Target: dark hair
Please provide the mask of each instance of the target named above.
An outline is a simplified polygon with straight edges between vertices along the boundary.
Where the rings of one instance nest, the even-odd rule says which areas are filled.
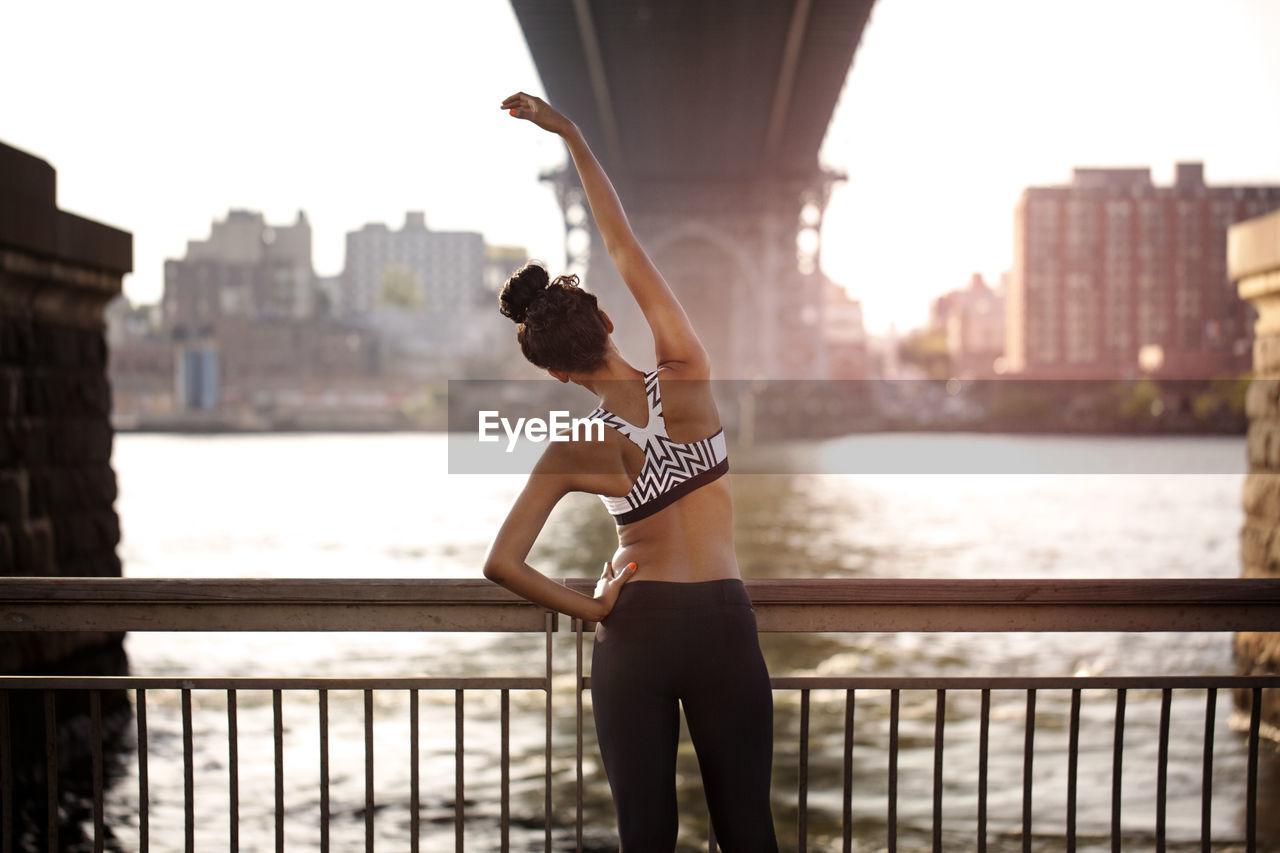
[[[531,261],[514,273],[503,286],[499,295],[500,312],[519,325],[517,337],[526,358],[535,365],[544,369],[580,372],[594,370],[604,363],[608,332],[595,295],[581,288],[577,275],[561,275],[550,281],[547,269]]]

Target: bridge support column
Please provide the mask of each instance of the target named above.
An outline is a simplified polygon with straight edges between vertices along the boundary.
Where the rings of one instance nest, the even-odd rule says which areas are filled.
[[[117,484],[110,460],[113,435],[110,421],[111,397],[106,373],[107,349],[104,334],[104,307],[121,292],[122,276],[132,268],[132,235],[58,210],[55,200],[55,173],[47,162],[0,143],[0,575],[118,577],[122,569],[116,551],[120,526],[113,506]],[[0,632],[0,672],[47,670],[83,653],[102,650],[109,659],[120,652],[120,635],[82,632],[54,633]]]
[[[1246,517],[1242,532],[1241,548],[1244,578],[1280,578],[1280,211],[1230,227],[1228,242],[1228,264],[1230,277],[1238,282],[1240,296],[1250,301],[1257,310],[1253,363],[1254,377],[1247,394],[1249,471],[1242,496]],[[1280,632],[1238,632],[1234,648],[1237,670],[1242,674],[1280,674]],[[1280,741],[1280,690],[1264,690],[1262,705],[1264,730]],[[1248,711],[1247,696],[1236,696],[1237,707]]]

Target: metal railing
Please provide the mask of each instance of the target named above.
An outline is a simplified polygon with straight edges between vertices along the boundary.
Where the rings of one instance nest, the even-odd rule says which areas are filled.
[[[221,691],[226,696],[228,816],[227,842],[231,850],[239,845],[238,697],[246,690],[272,693],[275,850],[285,849],[282,693],[314,691],[319,727],[320,786],[318,815],[322,851],[330,848],[328,691],[363,691],[365,849],[374,847],[374,691],[406,691],[410,706],[409,850],[419,850],[419,694],[423,691],[454,691],[454,847],[465,850],[467,820],[463,730],[465,691],[497,692],[500,697],[499,848],[510,849],[510,692],[539,690],[544,696],[542,845],[553,849],[553,642],[560,618],[485,581],[0,579],[0,613],[9,631],[473,631],[541,634],[546,642],[544,671],[524,677],[318,678],[208,678],[0,676],[0,850],[15,850],[15,745],[23,734],[12,726],[13,702],[34,700],[42,721],[45,843],[58,850],[61,798],[59,787],[59,698],[87,690],[88,702],[94,850],[105,849],[102,697],[109,691],[131,691],[137,744],[138,850],[150,849],[147,692],[176,691],[181,699],[184,849],[194,849],[195,829],[192,732],[192,691]],[[810,842],[811,724],[815,695],[832,695],[843,720],[840,838],[844,851],[852,850],[855,726],[860,695],[888,693],[889,709],[884,847],[897,850],[900,711],[903,691],[932,691],[934,702],[931,848],[943,850],[944,739],[949,697],[975,692],[980,700],[975,850],[986,851],[992,692],[1018,691],[1026,696],[1022,759],[1021,848],[1031,851],[1037,697],[1069,692],[1065,849],[1075,851],[1082,691],[1114,691],[1110,848],[1119,851],[1126,696],[1132,691],[1158,690],[1161,696],[1156,789],[1155,849],[1166,849],[1166,789],[1172,691],[1205,691],[1200,849],[1211,848],[1215,711],[1219,690],[1245,691],[1249,707],[1244,829],[1246,850],[1257,849],[1261,710],[1264,690],[1280,689],[1280,677],[1178,675],[1115,677],[774,677],[774,690],[799,693],[795,802],[796,848],[804,851]],[[1280,582],[1267,580],[860,580],[756,580],[747,582],[761,632],[839,632],[1280,631]],[[575,647],[576,775],[574,842],[580,851],[584,842],[584,698],[590,687],[583,636],[592,626],[568,620]],[[565,582],[588,593],[591,581]]]

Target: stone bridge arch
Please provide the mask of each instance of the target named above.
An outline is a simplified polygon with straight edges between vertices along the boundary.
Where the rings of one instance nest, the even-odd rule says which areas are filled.
[[[761,324],[750,321],[761,298],[759,248],[735,241],[724,231],[701,221],[678,221],[658,231],[646,244],[646,249],[685,309],[720,376],[734,377],[751,375],[755,367],[748,342],[751,329]]]

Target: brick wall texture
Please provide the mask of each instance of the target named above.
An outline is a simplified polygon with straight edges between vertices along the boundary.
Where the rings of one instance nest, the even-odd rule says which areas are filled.
[[[115,511],[116,479],[111,466],[112,432],[103,310],[120,291],[123,276],[132,266],[132,235],[56,209],[54,170],[42,160],[0,143],[0,575],[112,577],[122,574],[116,550],[121,528]],[[119,644],[120,636],[89,633],[43,634],[0,632],[0,673],[48,669],[89,648]]]

